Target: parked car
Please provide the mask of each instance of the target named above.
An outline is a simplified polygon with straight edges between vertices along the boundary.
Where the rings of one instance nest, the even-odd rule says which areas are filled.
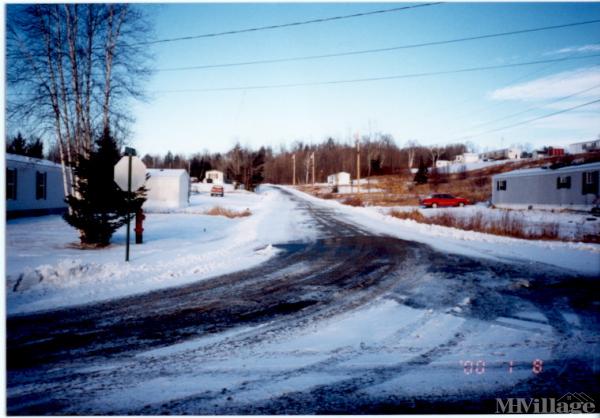
[[[420,205],[427,207],[435,208],[440,207],[461,207],[470,204],[469,200],[464,198],[459,197],[455,197],[449,194],[433,194],[425,198],[420,200]]]
[[[217,196],[224,197],[224,187],[222,186],[215,185],[211,187],[211,196]]]

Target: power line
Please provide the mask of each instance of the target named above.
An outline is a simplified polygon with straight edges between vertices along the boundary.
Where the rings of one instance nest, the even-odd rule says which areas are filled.
[[[504,32],[466,37],[444,40],[380,48],[350,51],[335,53],[270,59],[214,64],[156,69],[156,71],[166,72],[173,71],[199,70],[206,69],[263,64],[290,62],[347,56],[374,53],[386,52],[405,49],[409,49],[478,40],[543,31],[591,24],[600,23],[600,19],[597,20],[583,21],[557,25],[533,28]]]
[[[556,62],[600,57],[600,54],[589,55],[574,57],[570,57],[505,64],[489,66],[473,67],[451,70],[427,72],[374,77],[339,80],[293,83],[229,87],[202,88],[198,89],[184,89],[162,90],[155,91],[155,93],[174,93],[197,92],[227,91],[244,90],[254,90],[284,88],[308,86],[327,85],[343,84],[365,82],[399,79],[416,78],[441,75],[464,73],[525,66]]]
[[[261,31],[266,30],[270,30],[303,25],[321,23],[339,20],[348,19],[395,12],[432,6],[442,4],[442,2],[434,2],[430,3],[422,3],[414,5],[397,7],[388,9],[383,9],[357,13],[346,15],[341,15],[287,23],[250,28],[203,34],[179,37],[167,38],[151,41],[138,43],[133,45],[143,45],[183,41],[197,39],[206,38]]]
[[[473,125],[470,129],[476,128],[487,125],[502,121],[508,119],[530,112],[540,108],[537,106],[533,106],[521,111],[507,115],[506,116],[489,121]],[[569,95],[558,98],[549,102],[546,102],[545,105],[549,105],[557,103],[575,97],[579,95],[596,89],[600,87],[600,84],[598,84],[593,86]]]
[[[452,141],[459,141],[463,139],[472,138],[487,134],[504,130],[523,125],[536,121],[554,116],[574,110],[594,104],[600,102],[600,98],[592,101],[582,104],[558,111],[548,114],[523,121],[490,130],[486,131],[473,135],[465,136]]]

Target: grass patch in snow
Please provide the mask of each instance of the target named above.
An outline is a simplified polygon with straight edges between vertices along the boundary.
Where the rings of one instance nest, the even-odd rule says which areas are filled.
[[[430,216],[423,215],[420,210],[414,209],[410,211],[391,210],[389,214],[397,219],[412,220],[420,223],[455,228],[465,230],[523,239],[538,240],[561,240],[562,238],[559,233],[559,222],[547,222],[534,228],[529,228],[524,220],[513,214],[509,211],[504,211],[500,217],[496,218],[486,218],[483,213],[477,212],[469,216],[457,216],[453,213],[447,212],[438,213]],[[591,239],[594,235],[583,235],[578,238],[583,242],[595,242]]]
[[[242,211],[236,211],[231,209],[227,209],[220,206],[215,206],[210,209],[205,211],[204,214],[212,216],[224,216],[228,218],[232,218],[247,217],[252,214],[250,210],[246,209]]]

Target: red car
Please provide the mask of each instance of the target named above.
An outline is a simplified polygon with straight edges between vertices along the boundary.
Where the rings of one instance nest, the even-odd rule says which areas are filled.
[[[211,187],[211,196],[217,196],[224,197],[224,188],[225,187],[216,185]]]
[[[470,203],[467,199],[453,196],[448,194],[433,194],[424,199],[420,200],[420,205],[427,207],[435,208],[440,207],[461,207],[470,204]]]

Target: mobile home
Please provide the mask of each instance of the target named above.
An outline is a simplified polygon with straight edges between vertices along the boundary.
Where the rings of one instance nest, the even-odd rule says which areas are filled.
[[[210,171],[206,171],[205,177],[203,182],[206,183],[220,184],[221,186],[224,182],[224,174],[222,171],[216,170],[208,170]]]
[[[68,207],[65,201],[64,185],[61,166],[48,160],[39,159],[12,154],[6,154],[6,211],[7,219],[26,216],[35,216],[64,213]]]
[[[504,173],[493,176],[492,187],[492,203],[497,206],[502,207],[529,208],[569,208],[579,210],[587,210],[598,203],[600,162],[568,166],[555,169],[547,168],[537,168],[518,170]]]
[[[569,145],[569,150],[570,154],[576,154],[589,152],[600,151],[600,137],[599,139],[581,142],[575,143]]]

